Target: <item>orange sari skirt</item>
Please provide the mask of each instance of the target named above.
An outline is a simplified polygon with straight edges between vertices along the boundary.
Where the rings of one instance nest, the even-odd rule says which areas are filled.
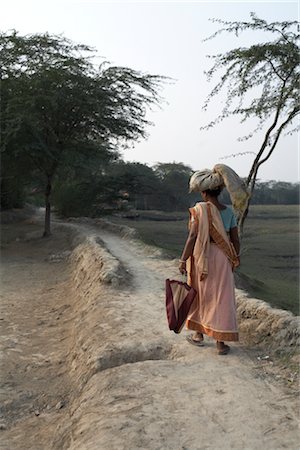
[[[201,281],[192,257],[191,256],[190,265],[188,272],[189,277],[188,282],[192,287],[196,289],[197,293],[189,313],[186,324],[188,329],[203,333],[219,341],[239,341],[236,314],[236,308],[234,286],[234,280],[231,265],[225,254],[220,250],[216,244],[210,242],[208,260],[208,275]]]

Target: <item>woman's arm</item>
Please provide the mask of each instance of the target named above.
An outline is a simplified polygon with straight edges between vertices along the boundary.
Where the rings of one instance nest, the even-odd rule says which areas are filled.
[[[230,239],[235,249],[239,259],[240,259],[240,242],[238,232],[238,228],[236,227],[234,227],[230,229]]]
[[[184,247],[180,260],[179,270],[182,274],[186,274],[186,261],[193,253],[193,251],[195,244],[197,236],[197,225],[193,224],[191,228]]]

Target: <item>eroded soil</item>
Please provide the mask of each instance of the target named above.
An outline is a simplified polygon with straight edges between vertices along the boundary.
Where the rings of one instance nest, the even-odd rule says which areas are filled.
[[[225,357],[216,356],[215,342],[207,338],[205,348],[195,348],[185,341],[186,331],[177,336],[168,331],[164,312],[164,278],[176,274],[176,264],[160,258],[139,243],[124,239],[107,231],[80,225],[81,234],[99,236],[111,254],[122,264],[123,276],[128,272],[128,282],[120,286],[100,285],[94,277],[101,268],[92,263],[87,267],[82,281],[76,284],[80,273],[72,274],[68,256],[74,245],[70,230],[59,226],[52,237],[47,240],[40,238],[40,225],[33,221],[16,225],[6,225],[2,227],[1,358],[1,449],[10,450],[87,449],[91,450],[148,449],[174,450],[227,449],[298,449],[298,404],[297,392],[281,379],[280,371],[275,371],[276,362],[257,358],[259,353],[246,347],[245,343],[232,345],[232,352]]]

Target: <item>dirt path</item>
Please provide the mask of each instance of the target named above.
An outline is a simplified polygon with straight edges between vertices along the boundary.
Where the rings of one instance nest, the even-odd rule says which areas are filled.
[[[40,238],[40,226],[22,225],[2,226],[1,277],[1,402],[0,438],[1,447],[8,450],[17,449],[48,449],[49,435],[53,434],[67,403],[71,385],[65,363],[68,346],[68,324],[67,315],[70,308],[69,297],[70,290],[69,279],[69,268],[64,258],[53,256],[59,252],[66,251],[69,247],[68,233],[60,232],[58,236],[46,241]],[[26,230],[28,234],[29,240],[25,237]]]
[[[62,232],[45,247],[39,240],[10,242],[3,251],[3,269],[2,333],[4,356],[2,368],[4,421],[2,427],[2,448],[6,450],[17,449],[45,450],[53,448],[79,450],[159,449],[163,450],[242,449],[298,449],[297,411],[298,403],[294,393],[279,382],[271,381],[263,375],[261,364],[243,345],[233,344],[231,354],[225,357],[217,357],[214,342],[207,338],[205,347],[197,348],[189,345],[185,339],[186,331],[178,336],[168,331],[164,311],[164,279],[176,273],[173,263],[159,258],[140,244],[99,229],[81,226],[81,230],[87,235],[101,238],[108,250],[122,265],[128,274],[129,283],[120,287],[102,286],[91,279],[86,287],[74,288],[66,261],[51,262],[50,255],[70,248],[66,234]],[[99,270],[92,264],[91,275]],[[85,283],[90,275],[84,274]]]

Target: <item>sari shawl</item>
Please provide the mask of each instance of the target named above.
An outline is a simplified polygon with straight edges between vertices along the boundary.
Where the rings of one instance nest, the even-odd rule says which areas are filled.
[[[191,308],[187,321],[187,328],[209,335],[219,341],[238,341],[238,335],[235,302],[233,272],[232,274],[232,263],[229,259],[227,254],[215,243],[210,241],[210,230],[207,204],[202,202],[196,204],[190,211],[190,228],[194,227],[197,232],[197,236],[192,256],[188,260],[187,266],[188,276],[188,284],[197,290],[197,294]],[[213,226],[227,246],[230,247],[230,241],[224,227],[221,216],[218,209],[211,202],[209,206],[211,213],[211,221]]]

